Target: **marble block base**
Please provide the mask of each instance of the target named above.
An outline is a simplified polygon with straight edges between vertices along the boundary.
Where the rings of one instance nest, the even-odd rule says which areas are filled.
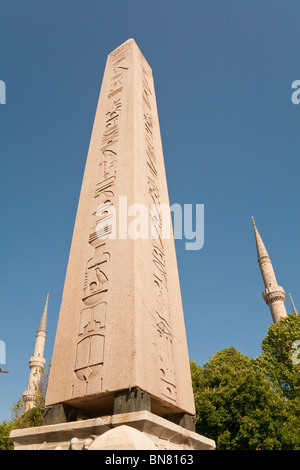
[[[14,430],[10,433],[10,439],[14,442],[14,450],[215,450],[215,441],[184,428],[148,411],[140,411],[84,420],[30,428]]]

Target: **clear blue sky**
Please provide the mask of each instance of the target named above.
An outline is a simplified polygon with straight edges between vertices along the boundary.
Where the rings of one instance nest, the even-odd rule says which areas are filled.
[[[6,364],[0,366],[9,369],[9,374],[0,376],[0,420],[9,419],[12,402],[16,402],[26,388],[29,372],[28,361],[33,352],[35,337],[46,298],[49,291],[48,330],[45,352],[46,361],[51,359],[75,215],[95,112],[107,55],[128,38],[134,38],[153,70],[171,204],[205,204],[205,244],[201,251],[185,251],[183,241],[176,241],[177,255],[190,358],[202,366],[215,352],[231,346],[252,358],[260,355],[262,341],[271,322],[271,315],[262,298],[263,285],[258,266],[251,216],[255,216],[256,222],[273,262],[278,281],[300,308],[299,195],[300,106],[291,103],[292,81],[300,79],[300,2],[295,0],[150,0],[0,0],[0,79],[7,83],[6,105],[0,105],[1,207],[1,287],[0,306],[1,318],[0,339],[6,343]],[[286,300],[287,311],[291,311],[290,301]]]

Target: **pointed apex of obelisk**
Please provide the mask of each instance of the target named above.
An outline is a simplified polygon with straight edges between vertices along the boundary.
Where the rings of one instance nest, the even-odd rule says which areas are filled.
[[[120,45],[119,47],[125,45],[130,44],[132,43],[137,44],[134,38],[129,38],[121,44]]]
[[[293,295],[289,294],[293,309],[293,313],[296,314],[298,314],[298,312],[293,301],[292,296]]]
[[[114,70],[116,69],[121,70],[128,70],[128,65],[120,61],[124,61],[127,54],[131,51],[132,53],[137,54],[139,58],[143,63],[143,67],[146,67],[147,70],[145,72],[148,76],[152,76],[152,70],[147,60],[143,54],[137,43],[134,38],[129,38],[112,51],[108,56],[108,60],[112,61]]]
[[[125,41],[117,46],[108,56],[110,57],[112,56],[113,58],[116,54],[126,51],[129,47],[130,49],[133,44],[137,45],[136,41],[132,38],[130,38]]]
[[[256,244],[257,250],[258,262],[260,262],[260,260],[267,257],[268,259],[269,257],[269,255],[266,249],[261,237],[259,233],[253,216],[252,218],[251,216],[253,224],[255,233]]]
[[[49,294],[47,294],[47,296],[45,306],[41,320],[38,330],[38,332],[45,332],[46,334],[47,322],[47,312],[48,306]]]

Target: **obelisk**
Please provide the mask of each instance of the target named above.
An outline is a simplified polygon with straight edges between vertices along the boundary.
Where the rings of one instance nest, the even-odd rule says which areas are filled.
[[[96,417],[122,411],[125,396],[133,390],[142,391],[141,407],[163,417],[195,414],[188,353],[174,241],[173,237],[163,238],[159,207],[169,201],[152,71],[134,40],[130,39],[108,55],[91,137],[73,234],[55,341],[46,398],[46,406],[64,405],[71,406],[90,417]],[[149,236],[133,237],[132,232],[138,209],[148,208]]]

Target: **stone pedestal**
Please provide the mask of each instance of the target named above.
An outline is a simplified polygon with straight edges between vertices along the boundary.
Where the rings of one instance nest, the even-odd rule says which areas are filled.
[[[157,450],[214,450],[216,445],[214,441],[169,421],[146,410],[141,411],[101,417],[79,421],[69,422],[32,428],[13,430],[10,435],[16,450]]]

